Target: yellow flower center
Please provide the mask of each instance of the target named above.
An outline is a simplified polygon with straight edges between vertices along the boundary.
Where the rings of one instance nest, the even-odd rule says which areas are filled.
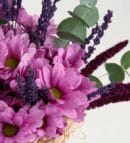
[[[4,125],[3,130],[3,134],[7,137],[12,137],[16,135],[18,133],[19,129],[18,127],[7,123],[7,124]]]
[[[53,87],[52,89],[51,87],[51,91],[53,95],[56,99],[61,99],[62,95],[62,92],[57,88]]]
[[[18,66],[19,62],[16,58],[11,57],[6,59],[5,66],[11,68],[13,70]]]

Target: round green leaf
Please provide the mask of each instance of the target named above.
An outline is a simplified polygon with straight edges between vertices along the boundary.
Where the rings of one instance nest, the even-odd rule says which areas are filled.
[[[121,66],[115,63],[107,63],[105,66],[106,69],[109,75],[109,80],[112,82],[122,82],[124,80],[125,76],[124,70],[123,70]]]
[[[96,87],[97,87],[99,88],[103,86],[102,82],[95,76],[94,75],[90,75],[89,78],[90,80],[96,82]]]
[[[73,17],[76,17],[83,21],[85,21],[83,22],[87,25],[85,26],[91,27],[96,24],[99,19],[99,15],[98,10],[96,7],[91,8],[81,5],[79,5],[79,6],[75,8],[73,13],[72,14]]]
[[[98,0],[80,0],[80,2],[81,4],[91,8],[92,7],[94,7],[96,5],[97,1]]]
[[[127,52],[122,56],[121,61],[121,65],[125,68],[123,69],[128,69],[130,66],[130,51]]]
[[[68,11],[69,14],[76,19],[77,19],[82,22],[83,22],[86,27],[88,27],[88,26],[84,20],[83,20],[72,12],[73,11]]]
[[[69,41],[75,42],[82,43],[86,37],[86,28],[85,24],[81,21],[77,19],[73,18],[68,18],[64,20],[59,24],[57,32],[58,36],[64,39],[71,40]]]
[[[69,40],[67,40],[60,38],[55,37],[53,43],[54,41],[54,46],[57,48],[65,48],[69,42]]]

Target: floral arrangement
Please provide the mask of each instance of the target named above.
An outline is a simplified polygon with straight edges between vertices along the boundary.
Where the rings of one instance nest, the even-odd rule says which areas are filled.
[[[113,103],[121,101],[128,101],[130,98],[130,83],[123,83],[125,73],[130,66],[130,50],[121,57],[121,65],[110,63],[105,64],[105,67],[108,73],[110,81],[109,85],[103,85],[97,76],[92,75],[95,70],[102,64],[121,50],[128,45],[128,41],[126,40],[117,44],[99,55],[95,58],[89,61],[89,59],[100,41],[112,20],[113,13],[110,9],[105,16],[101,25],[98,24],[99,17],[99,13],[96,7],[97,0],[80,0],[80,4],[75,8],[73,12],[69,11],[70,17],[63,20],[59,25],[55,25],[53,17],[57,8],[57,4],[61,0],[42,0],[42,8],[40,16],[33,16],[28,14],[26,10],[22,5],[22,0],[0,0],[0,143],[32,143],[42,141],[47,142],[48,139],[54,140],[63,135],[70,121],[74,123],[79,123],[83,121],[85,116],[85,111],[93,108],[102,106],[109,103]],[[86,35],[88,29],[92,29],[91,34],[87,36]]]

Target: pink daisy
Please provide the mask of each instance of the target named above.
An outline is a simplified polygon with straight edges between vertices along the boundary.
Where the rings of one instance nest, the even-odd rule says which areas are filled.
[[[29,113],[28,108],[29,107],[25,107],[21,109],[16,113],[6,104],[2,101],[0,101],[0,142],[3,143],[27,143],[35,141],[37,138],[36,129],[40,127],[42,124],[42,119],[44,115],[44,111],[39,109],[35,110],[34,109],[32,113],[31,110]]]
[[[44,104],[41,102],[39,102],[30,109],[30,113],[35,112],[37,112],[39,109],[44,111],[44,116],[42,116],[42,125],[41,127],[37,129],[38,138],[43,138],[45,137],[50,138],[54,138],[60,135],[62,133],[58,131],[61,130],[63,130],[65,125],[65,121],[62,114],[61,113],[59,109],[58,109],[54,106],[50,104],[46,105],[42,105]]]
[[[54,41],[54,37],[56,34],[57,30],[57,26],[55,24],[54,20],[51,20],[50,25],[48,27],[47,31],[46,38],[44,46],[47,48],[54,48],[54,44],[53,39]]]
[[[29,41],[28,35],[27,34],[23,34],[21,35],[19,34],[15,36],[13,34],[11,37],[7,37],[5,40],[1,40],[0,43],[0,74],[0,78],[5,79],[7,79],[16,75],[17,72],[23,73],[26,69],[26,68],[30,63],[36,52],[36,49],[34,44],[30,44]]]
[[[36,15],[32,16],[28,14],[24,8],[21,8],[19,12],[19,14],[17,20],[18,24],[19,24],[26,28],[30,28],[27,30],[31,30],[32,32],[36,30],[36,26],[38,22],[38,16]]]
[[[42,71],[39,71],[39,77],[36,81],[38,86],[41,88],[45,86],[49,88],[50,90],[50,99],[55,101],[57,101],[52,103],[61,111],[63,115],[69,118],[76,120],[82,120],[81,116],[77,115],[80,114],[81,114],[78,110],[82,105],[84,108],[84,110],[80,111],[84,113],[86,107],[88,106],[87,95],[88,94],[95,90],[95,84],[91,82],[90,82],[88,78],[84,77],[79,73],[78,73],[76,69],[74,68],[65,69],[63,65],[60,63],[56,63],[52,69],[52,67],[44,66]]]
[[[27,28],[27,31],[31,32],[35,32],[38,24],[38,18],[40,18],[36,15],[33,16],[28,14],[24,8],[21,8],[19,12],[19,15],[17,20],[18,24],[22,25],[26,30]],[[53,47],[53,43],[54,35],[56,34],[57,28],[55,24],[54,25],[54,20],[51,20],[51,21],[48,27],[46,36],[46,40],[44,44],[44,47]]]
[[[78,68],[78,69],[82,67],[84,64],[83,60],[82,59],[82,58],[84,54],[84,50],[82,49],[81,48],[79,44],[73,44],[69,45],[67,48],[63,49],[65,48],[59,48],[58,50],[58,54],[54,59],[54,63],[58,62],[58,61],[62,62],[65,67],[71,67]]]
[[[38,49],[37,49],[36,53],[33,59],[32,60],[31,65],[30,63],[31,68],[36,70],[41,69],[43,69],[41,68],[45,65],[49,65],[49,59],[47,59],[46,54],[47,56],[46,51],[46,49],[44,48],[40,48]]]

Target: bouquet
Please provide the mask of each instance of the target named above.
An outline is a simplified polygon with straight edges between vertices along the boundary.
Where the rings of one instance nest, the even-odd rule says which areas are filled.
[[[75,8],[73,12],[69,11],[70,16],[57,25],[55,23],[53,18],[54,14],[57,9],[57,4],[61,0],[42,0],[42,7],[41,14],[38,16],[29,15],[22,4],[22,0],[0,0],[0,143],[47,143],[51,142],[58,143],[62,143],[71,134],[73,127],[83,121],[85,116],[85,111],[99,107],[109,103],[113,103],[121,101],[128,101],[130,98],[130,83],[123,83],[125,73],[130,66],[130,51],[126,52],[121,59],[121,65],[114,63],[108,63],[104,65],[108,73],[110,81],[107,86],[102,84],[102,83],[93,73],[98,67],[125,47],[127,46],[128,40],[119,43],[95,57],[94,59],[89,60],[97,45],[100,44],[100,41],[112,20],[113,12],[109,9],[103,20],[101,26],[98,22],[99,18],[98,8],[96,6],[97,0],[80,0],[80,4]],[[91,30],[90,35],[85,34]]]

